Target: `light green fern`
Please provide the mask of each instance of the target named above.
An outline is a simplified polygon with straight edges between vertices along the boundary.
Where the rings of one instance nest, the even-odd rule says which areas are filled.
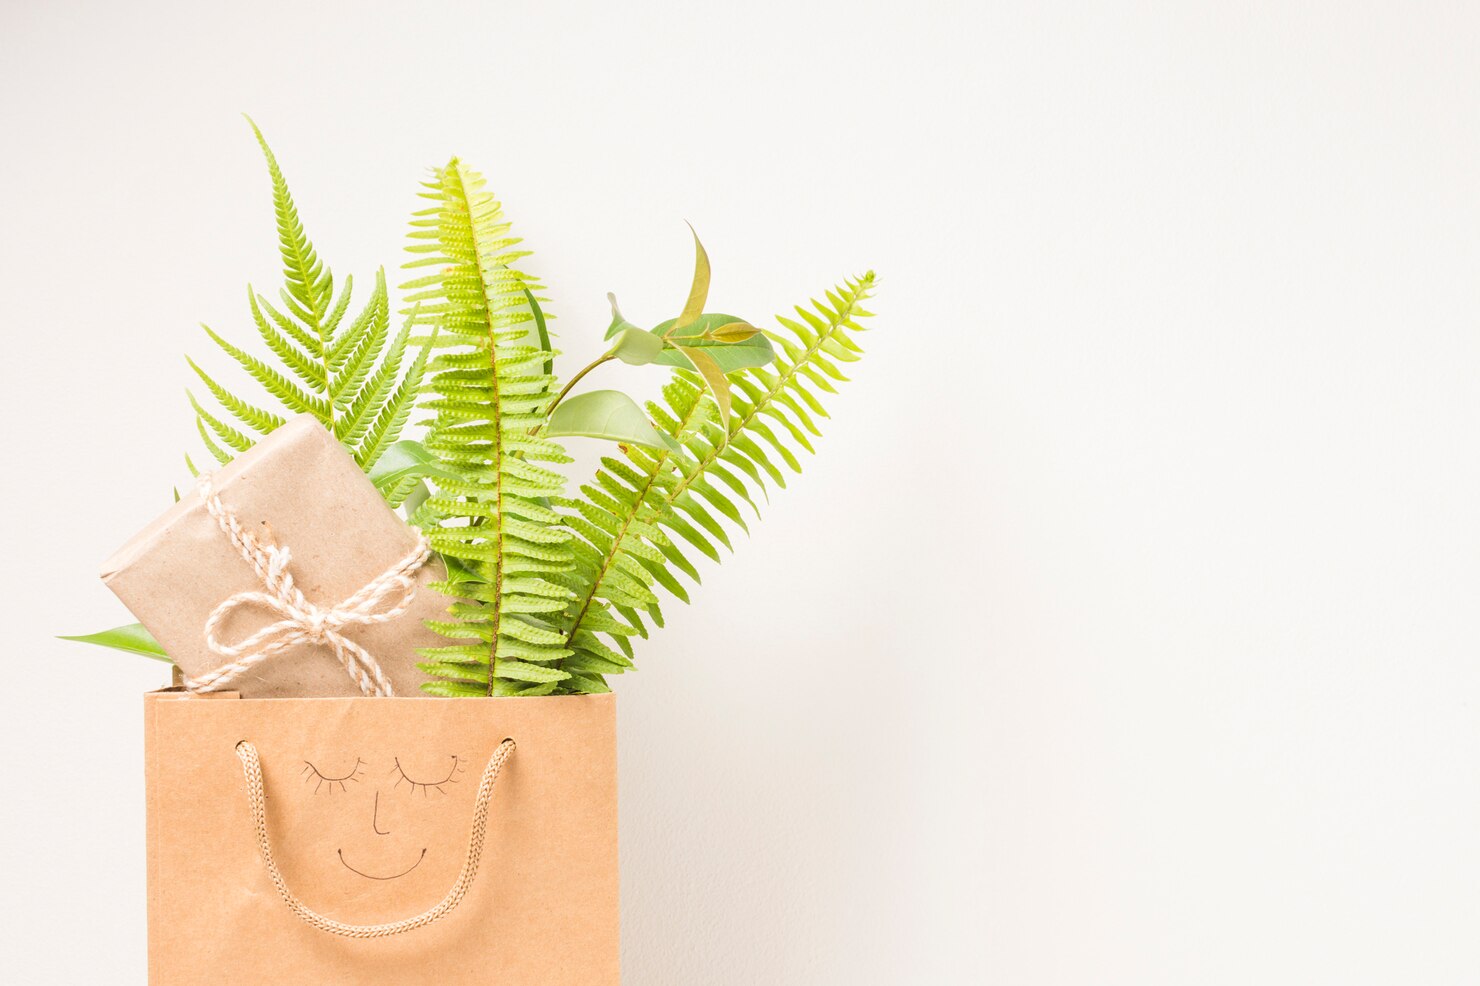
[[[312,413],[351,451],[362,468],[370,470],[398,438],[417,399],[428,349],[422,346],[408,359],[412,318],[393,337],[389,330],[389,304],[383,271],[379,272],[369,300],[357,316],[346,322],[353,282],[346,277],[336,296],[333,275],[308,238],[276,158],[258,128],[251,124],[268,164],[285,282],[277,306],[248,286],[248,301],[252,321],[272,358],[259,357],[204,326],[211,340],[261,386],[276,405],[270,408],[251,403],[226,388],[194,360],[187,360],[218,407],[209,409],[193,392],[188,393],[202,441],[213,458],[223,464],[284,423],[285,414]],[[392,502],[398,502],[412,487],[404,482],[387,491]]]
[[[569,654],[557,621],[571,594],[555,580],[574,564],[569,535],[547,502],[563,489],[563,476],[546,465],[571,461],[558,444],[535,435],[554,395],[553,357],[544,335],[532,279],[513,266],[523,255],[497,200],[485,190],[482,177],[455,159],[433,174],[422,195],[434,204],[413,216],[410,250],[419,257],[406,266],[436,268],[435,272],[407,283],[412,321],[436,327],[436,354],[430,362],[425,408],[433,412],[425,445],[443,472],[429,475],[434,491],[413,516],[448,563],[453,576],[439,589],[462,600],[451,606],[452,619],[430,625],[455,643],[424,651],[423,669],[434,677],[423,688],[434,695],[548,694],[570,675],[556,665]]]
[[[772,367],[742,369],[728,375],[734,394],[728,430],[723,429],[718,406],[697,375],[681,370],[664,389],[664,405],[647,405],[658,428],[674,439],[676,447],[656,451],[623,445],[624,459],[605,457],[593,482],[580,488],[585,499],[558,501],[566,526],[572,530],[576,566],[555,578],[573,594],[562,615],[563,646],[572,654],[553,666],[570,673],[561,690],[588,692],[607,691],[603,675],[622,672],[632,665],[631,636],[647,636],[644,614],[661,626],[659,587],[688,602],[684,579],[697,583],[700,575],[683,550],[685,545],[718,561],[720,545],[730,547],[727,525],[746,528],[740,501],[759,516],[753,494],[766,492],[767,480],[784,487],[785,474],[772,457],[793,473],[801,468],[794,446],[812,452],[811,436],[820,435],[815,418],[827,416],[819,395],[835,393],[835,383],[846,380],[837,363],[857,361],[863,351],[854,336],[865,329],[858,321],[870,314],[861,307],[876,283],[872,272],[827,292],[826,299],[796,309],[797,318],[779,318],[782,331],[768,334],[781,351]]]

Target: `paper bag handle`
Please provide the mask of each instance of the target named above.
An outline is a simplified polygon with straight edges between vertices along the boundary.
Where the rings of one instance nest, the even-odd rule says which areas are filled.
[[[260,853],[272,882],[282,900],[297,917],[319,930],[354,939],[372,939],[393,936],[434,923],[455,909],[469,890],[476,875],[487,832],[487,816],[495,782],[505,762],[515,749],[514,739],[506,738],[496,748],[485,767],[475,801],[467,856],[457,880],[442,901],[422,914],[396,922],[372,925],[353,925],[333,920],[317,913],[302,903],[289,888],[275,860],[267,828],[262,772],[257,749],[248,741],[240,741],[235,751],[242,763],[250,811]]]

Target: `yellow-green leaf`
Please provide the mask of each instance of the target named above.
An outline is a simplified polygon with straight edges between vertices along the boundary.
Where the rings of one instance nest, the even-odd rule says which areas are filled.
[[[743,342],[759,334],[761,330],[747,322],[741,321],[734,321],[722,325],[710,331],[710,338],[717,342],[728,343]]]
[[[704,248],[692,226],[689,226],[694,237],[696,253],[695,270],[689,298],[675,324],[675,328],[683,328],[697,319],[703,312],[709,288],[711,274],[709,260]]]
[[[731,412],[731,395],[728,381],[723,371],[708,353],[695,347],[675,346],[676,350],[683,355],[703,378],[718,404],[723,430],[728,435]]]

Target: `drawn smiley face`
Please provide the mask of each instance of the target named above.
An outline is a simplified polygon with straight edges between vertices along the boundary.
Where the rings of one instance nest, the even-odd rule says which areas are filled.
[[[341,843],[334,846],[335,855],[343,868],[361,878],[376,881],[398,880],[417,870],[433,851],[430,845],[415,846],[414,836],[425,827],[427,809],[450,807],[455,787],[464,779],[468,759],[458,754],[437,757],[399,755],[369,760],[356,756],[350,765],[336,765],[331,758],[303,761],[302,779],[310,797],[339,798],[349,824]]]

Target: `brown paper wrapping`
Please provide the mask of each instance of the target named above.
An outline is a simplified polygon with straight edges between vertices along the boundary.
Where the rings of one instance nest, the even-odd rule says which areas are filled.
[[[404,699],[284,699],[265,701],[164,692],[146,696],[149,982],[155,986],[261,986],[516,984],[520,986],[616,986],[620,979],[615,698],[609,695],[427,701]],[[457,908],[434,923],[393,937],[355,941],[307,925],[284,904],[270,880],[256,845],[236,743],[248,739],[260,752],[272,849],[292,893],[311,909],[334,920],[360,925],[412,918],[438,903],[455,881],[466,855],[472,807],[483,765],[505,736],[517,743],[493,790],[485,850],[472,887]],[[409,787],[402,774],[422,783],[450,780],[431,788]],[[344,781],[325,784],[316,773]]]
[[[309,414],[289,421],[214,475],[215,491],[248,531],[266,524],[275,543],[290,548],[295,582],[313,604],[326,608],[338,605],[402,558],[416,545],[416,535],[390,508],[343,447]],[[194,678],[227,662],[207,648],[203,628],[216,606],[238,592],[263,589],[250,564],[239,555],[193,489],[112,556],[103,566],[102,579],[153,635],[185,674]],[[450,600],[428,587],[446,574],[435,556],[418,572],[418,589],[406,614],[381,625],[347,627],[343,632],[376,658],[398,696],[420,696],[425,674],[416,668],[417,648],[448,643],[424,626],[423,620],[443,618]],[[352,696],[361,693],[327,645],[302,644],[276,654],[226,686],[246,697]],[[231,644],[279,618],[263,608],[240,607],[221,628],[220,637]]]

